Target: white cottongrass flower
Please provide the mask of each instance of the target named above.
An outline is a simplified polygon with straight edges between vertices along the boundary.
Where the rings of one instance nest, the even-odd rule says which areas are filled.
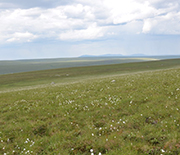
[[[110,81],[113,83],[116,81],[114,80]]]
[[[94,149],[90,149],[91,155],[94,155],[93,150]]]
[[[162,149],[161,148],[161,152],[165,153],[164,152],[166,151]]]
[[[90,149],[91,154],[93,151],[93,149]]]

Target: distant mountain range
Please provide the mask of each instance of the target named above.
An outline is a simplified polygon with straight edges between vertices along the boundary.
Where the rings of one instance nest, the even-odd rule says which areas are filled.
[[[105,54],[103,55],[84,55],[80,56],[80,58],[93,57],[132,57],[143,56],[147,56],[143,54],[137,54],[129,55],[115,54]]]

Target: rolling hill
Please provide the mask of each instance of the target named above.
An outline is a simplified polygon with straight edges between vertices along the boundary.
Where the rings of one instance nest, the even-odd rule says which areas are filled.
[[[172,59],[168,60],[150,61],[108,65],[77,67],[19,73],[3,75],[0,75],[0,146],[0,154],[65,154],[75,155],[98,154],[115,155],[119,154],[138,155],[142,155],[146,154],[150,155],[161,154],[176,155],[180,154],[180,103],[180,79],[180,59]]]
[[[51,69],[64,68],[74,67],[91,66],[101,65],[116,64],[124,63],[137,62],[150,61],[155,60],[170,59],[175,58],[179,58],[180,56],[147,56],[143,57],[137,56],[124,56],[120,57],[112,55],[105,55],[107,56],[92,57],[88,57],[70,58],[64,58],[48,59],[44,59],[24,60],[4,61],[0,61],[0,74],[9,74],[21,72],[25,72],[34,71]]]

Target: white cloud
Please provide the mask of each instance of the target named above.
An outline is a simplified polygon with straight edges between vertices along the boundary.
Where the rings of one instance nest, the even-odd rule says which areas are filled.
[[[7,38],[7,42],[31,42],[32,40],[37,38],[38,36],[32,34],[28,32],[22,33],[16,32],[10,36],[12,37],[8,39]]]
[[[152,21],[150,19],[146,19],[144,22],[143,28],[142,32],[145,33],[149,33],[151,31],[152,25]]]
[[[77,29],[88,29],[89,31],[89,25],[93,25],[91,24],[94,23],[94,16],[92,12],[91,7],[87,6],[84,6],[80,4],[76,4],[78,5],[74,5],[60,6],[55,8],[47,9],[36,8],[26,9],[4,10],[0,12],[0,20],[3,24],[0,25],[0,33],[2,37],[2,34],[7,41],[7,36],[12,35],[12,39],[13,38],[13,34],[18,31],[22,33],[27,31],[33,34],[39,34],[37,35],[41,38],[45,38],[50,37],[58,38],[59,34],[63,33],[63,35],[65,31],[73,30],[75,33]]]
[[[160,16],[153,18],[146,19],[144,22],[143,31],[142,29],[143,33],[160,34],[164,34],[179,35],[180,33],[180,12],[174,13],[176,12],[173,12],[169,13],[163,16]]]
[[[93,24],[86,29],[80,30],[71,30],[64,33],[60,34],[60,39],[63,40],[87,40],[96,39],[103,36],[104,35],[104,31],[103,28],[97,27],[96,23]]]
[[[32,41],[37,38],[48,38],[66,40],[72,40],[95,39],[100,38],[104,36],[109,36],[109,34],[115,34],[122,33],[121,29],[122,30],[131,33],[136,34],[140,32],[144,33],[163,34],[179,34],[180,28],[180,20],[179,16],[180,2],[179,0],[153,0],[149,1],[139,0],[128,0],[124,1],[110,0],[97,0],[99,1],[91,0],[73,0],[71,4],[69,3],[66,5],[60,5],[53,8],[46,8],[34,7],[27,9],[12,9],[0,10],[0,20],[2,24],[0,26],[0,40],[5,42],[6,41],[10,42],[25,41]],[[9,2],[12,0],[9,0],[7,4],[3,3],[0,3],[1,6],[10,5],[15,6],[17,5]],[[119,24],[126,24],[119,27]],[[137,25],[137,21],[142,21],[140,22]],[[29,1],[26,5],[30,5]]]
[[[146,18],[148,16],[154,16],[152,15],[157,14],[157,12],[155,8],[151,7],[147,1],[143,3],[140,3],[136,1],[132,0],[121,1],[111,0],[105,0],[104,3],[104,4],[110,11],[109,23],[110,22],[111,22],[115,24],[124,23],[129,22],[134,20]]]

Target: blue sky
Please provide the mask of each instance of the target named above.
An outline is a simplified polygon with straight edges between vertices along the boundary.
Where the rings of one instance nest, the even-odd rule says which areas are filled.
[[[82,55],[120,54],[125,55],[135,54],[139,53],[147,55],[180,55],[180,0],[125,0],[57,0],[33,0],[29,1],[21,0],[0,0],[0,60],[26,59],[43,58],[76,57]]]

